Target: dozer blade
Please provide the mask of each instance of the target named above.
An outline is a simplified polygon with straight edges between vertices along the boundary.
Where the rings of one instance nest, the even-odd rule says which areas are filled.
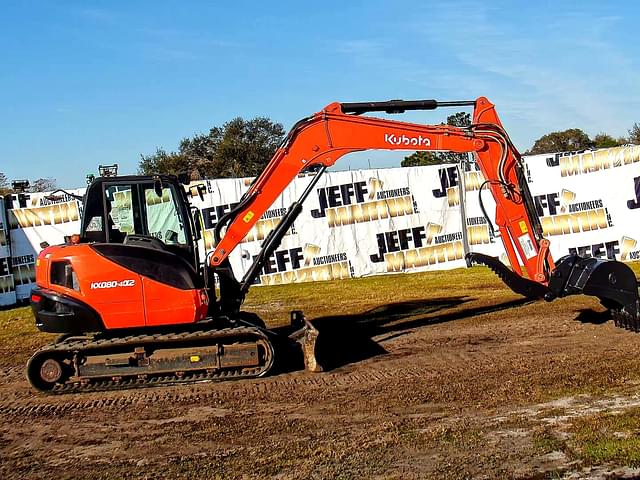
[[[466,254],[466,260],[469,267],[472,264],[484,265],[490,268],[511,290],[528,298],[535,299],[545,298],[549,291],[547,287],[541,284],[520,276],[511,270],[496,257],[474,252]]]
[[[548,301],[556,297],[561,297],[578,294],[583,294],[598,297],[603,306],[611,310],[616,325],[636,332],[640,331],[638,285],[634,272],[626,264],[613,260],[606,260],[594,258],[584,258],[577,255],[570,255],[561,258],[556,264],[556,269],[552,273],[549,283],[549,295],[545,296]]]
[[[312,372],[322,372],[323,368],[318,361],[316,355],[316,348],[319,332],[308,320],[304,319],[304,325],[293,333],[289,335],[289,339],[295,342],[300,346],[303,355],[305,370]]]

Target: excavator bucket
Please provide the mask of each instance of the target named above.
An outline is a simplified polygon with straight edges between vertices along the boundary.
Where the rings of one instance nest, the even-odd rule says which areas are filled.
[[[634,272],[625,264],[617,261],[594,258],[584,258],[577,255],[570,255],[561,258],[556,264],[556,268],[552,273],[548,286],[550,293],[544,298],[551,300],[556,297],[561,297],[578,294],[583,294],[597,297],[605,307],[611,310],[616,325],[634,331],[640,331],[638,284]]]
[[[625,264],[617,261],[594,258],[584,258],[577,255],[567,255],[556,262],[556,268],[551,275],[547,286],[522,277],[511,270],[496,257],[472,252],[467,255],[467,263],[485,265],[495,272],[513,291],[531,299],[543,298],[548,301],[571,295],[583,294],[597,297],[603,305],[611,311],[616,326],[640,332],[640,300],[637,281],[634,272]]]

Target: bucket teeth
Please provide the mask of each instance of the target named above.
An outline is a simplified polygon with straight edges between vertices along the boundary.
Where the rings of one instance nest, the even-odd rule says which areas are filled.
[[[555,296],[560,297],[579,294],[594,296],[600,299],[602,305],[610,310],[616,326],[636,332],[640,332],[638,284],[634,273],[629,266],[617,261],[589,257],[585,258],[575,255],[567,255],[556,262],[556,270],[552,273],[549,287]]]
[[[640,323],[637,318],[635,318],[631,315],[623,311],[617,309],[612,311],[612,316],[616,327],[623,328],[632,331],[636,332],[640,332]]]

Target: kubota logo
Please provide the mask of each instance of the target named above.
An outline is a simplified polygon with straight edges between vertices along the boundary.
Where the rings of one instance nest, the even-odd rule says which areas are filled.
[[[431,145],[430,138],[419,135],[416,137],[411,137],[404,135],[399,136],[395,134],[390,134],[386,133],[384,138],[385,142],[392,145],[417,146],[422,146],[427,147]]]

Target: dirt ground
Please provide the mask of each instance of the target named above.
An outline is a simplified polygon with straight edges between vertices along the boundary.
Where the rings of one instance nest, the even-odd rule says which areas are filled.
[[[298,371],[256,380],[176,386],[114,392],[47,396],[34,393],[23,378],[24,355],[50,338],[35,335],[5,336],[0,351],[0,478],[13,478],[521,478],[633,478],[640,473],[640,359],[637,353],[640,336],[614,327],[594,298],[572,297],[548,304],[523,302],[482,269],[469,271],[396,276],[299,286],[265,288],[249,299],[247,309],[275,316],[301,306],[308,309],[321,332],[327,372],[316,374]],[[11,320],[17,325],[25,311]]]

